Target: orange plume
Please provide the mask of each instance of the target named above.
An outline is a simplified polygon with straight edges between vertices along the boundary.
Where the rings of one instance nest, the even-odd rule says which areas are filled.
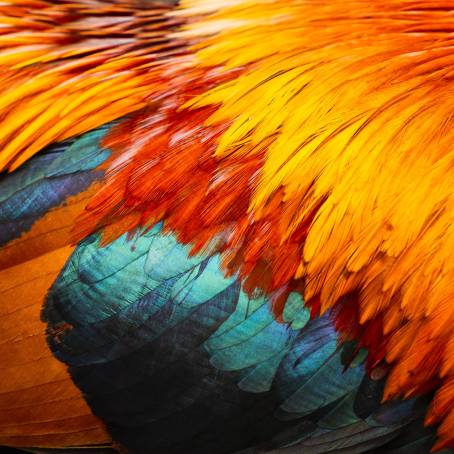
[[[112,119],[142,109],[117,127],[104,143],[115,152],[108,163],[106,183],[91,200],[77,228],[79,238],[102,227],[105,241],[161,220],[185,242],[192,243],[194,253],[202,248],[222,251],[226,273],[239,272],[248,291],[264,291],[271,295],[278,314],[288,291],[301,290],[314,315],[332,309],[344,338],[357,338],[369,351],[369,368],[382,367],[389,372],[384,398],[409,397],[434,389],[436,394],[426,420],[429,424],[440,423],[436,449],[454,445],[454,259],[454,44],[454,14],[451,0],[333,0],[326,2],[307,0],[183,0],[179,9],[154,22],[155,10],[133,8],[134,2],[66,1],[56,6],[40,0],[25,3],[18,0],[0,4],[0,13],[8,17],[9,25],[0,32],[2,74],[0,78],[0,110],[3,120],[0,131],[0,167],[14,169],[45,144],[80,133]]]
[[[2,119],[0,127],[0,170],[6,169],[13,170],[45,146],[53,142],[77,135],[144,107],[149,100],[151,89],[156,80],[152,68],[156,60],[156,54],[169,55],[178,52],[178,42],[169,43],[165,37],[166,32],[182,21],[166,16],[168,7],[154,3],[141,2],[142,6],[132,0],[103,1],[99,0],[67,0],[56,2],[41,0],[26,1],[9,0],[0,4],[0,115]]]
[[[454,336],[452,328],[454,320],[454,194],[454,14],[447,1],[390,0],[373,2],[336,0],[326,3],[307,1],[237,1],[186,0],[173,17],[186,17],[190,24],[173,36],[197,41],[192,56],[170,61],[162,76],[170,90],[163,103],[116,130],[106,143],[117,151],[110,163],[108,183],[89,204],[79,235],[104,226],[106,242],[128,230],[164,219],[166,228],[176,231],[182,241],[193,243],[195,249],[216,248],[222,252],[227,272],[240,272],[250,292],[258,288],[271,294],[279,311],[282,294],[300,288],[315,314],[332,308],[345,338],[356,337],[369,349],[369,368],[388,363],[390,371],[384,398],[408,397],[437,388],[437,393],[426,422],[441,422],[437,447],[454,446]],[[183,75],[173,69],[187,65]]]

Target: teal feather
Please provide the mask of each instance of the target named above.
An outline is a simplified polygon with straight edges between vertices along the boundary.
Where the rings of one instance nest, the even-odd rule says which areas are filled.
[[[414,418],[414,409],[400,404],[384,413],[366,398],[364,403],[372,412],[360,417],[356,407],[365,373],[361,360],[348,362],[328,315],[312,321],[299,294],[291,294],[281,322],[276,321],[267,298],[259,294],[247,295],[237,276],[226,277],[222,271],[219,256],[207,254],[191,255],[189,247],[179,243],[175,236],[163,232],[160,224],[151,229],[129,238],[125,235],[102,248],[99,236],[95,235],[81,242],[51,289],[43,316],[49,325],[49,342],[54,353],[67,364],[75,382],[81,389],[94,412],[104,420],[114,438],[136,452],[195,453],[230,453],[252,446],[258,453],[265,442],[266,448],[301,449],[305,452],[363,452],[391,442]],[[70,324],[70,329],[57,329]]]

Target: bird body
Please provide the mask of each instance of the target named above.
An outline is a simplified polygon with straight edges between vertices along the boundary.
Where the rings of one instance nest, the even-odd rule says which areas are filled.
[[[381,1],[237,0],[233,1],[183,0],[177,8],[145,1],[17,1],[0,4],[2,18],[0,94],[0,166],[5,171],[0,182],[0,272],[2,307],[0,357],[5,365],[0,389],[0,444],[28,447],[114,446],[137,453],[323,452],[426,452],[454,447],[453,340],[454,225],[453,194],[454,6],[448,1]]]

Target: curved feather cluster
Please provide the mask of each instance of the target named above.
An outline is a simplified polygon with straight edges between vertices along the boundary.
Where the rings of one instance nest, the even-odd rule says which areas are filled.
[[[454,445],[454,304],[454,191],[454,11],[450,1],[426,0],[334,0],[327,2],[304,0],[233,0],[226,2],[207,0],[184,0],[178,10],[166,16],[168,22],[187,24],[165,36],[174,43],[192,43],[188,51],[166,51],[158,61],[146,46],[138,49],[130,42],[94,52],[88,39],[89,56],[69,61],[74,65],[102,55],[107,57],[85,81],[95,88],[107,84],[112,95],[99,88],[101,108],[81,122],[66,116],[68,102],[75,116],[88,88],[77,79],[68,78],[65,59],[49,66],[50,48],[18,62],[27,61],[36,84],[34,59],[52,76],[69,80],[42,94],[46,101],[33,95],[29,106],[42,112],[36,121],[20,123],[6,135],[2,164],[14,168],[44,144],[85,130],[119,115],[145,107],[114,130],[104,143],[115,152],[107,165],[107,182],[91,201],[77,230],[80,238],[97,229],[103,229],[105,242],[163,220],[165,229],[175,232],[180,241],[193,244],[193,253],[202,249],[222,252],[224,268],[228,274],[240,273],[246,290],[270,294],[278,317],[290,292],[301,291],[314,316],[332,308],[345,339],[356,338],[369,350],[369,369],[389,370],[385,398],[406,397],[437,390],[426,422],[440,423],[438,448]],[[37,140],[40,121],[59,116],[64,120]],[[9,80],[20,81],[27,71],[13,68]],[[68,84],[81,92],[70,100],[62,87]],[[2,82],[14,98],[20,89]],[[65,106],[48,109],[51,99]],[[21,131],[18,139],[10,140],[15,131]],[[45,32],[43,46],[51,38]],[[134,24],[140,23],[139,15],[134,15]],[[123,27],[114,21],[108,27]]]
[[[110,1],[94,0],[61,1],[57,2],[42,0],[10,0],[0,4],[0,109],[2,120],[0,131],[0,169],[13,170],[49,143],[80,134],[121,116],[144,107],[149,97],[154,78],[152,67],[156,59],[156,53],[169,54],[177,52],[178,43],[169,44],[165,37],[166,31],[179,23],[178,19],[167,18],[164,14],[168,7],[154,3],[125,0]]]
[[[451,444],[454,421],[454,337],[452,333],[454,265],[451,255],[454,250],[453,169],[454,32],[453,11],[446,2],[410,1],[334,1],[323,4],[307,1],[236,1],[229,7],[209,1],[185,2],[175,16],[203,15],[175,36],[198,41],[183,77],[175,75],[167,81],[176,87],[156,112],[135,119],[112,135],[107,145],[128,152],[111,162],[109,183],[90,204],[85,221],[86,231],[105,226],[107,240],[138,226],[150,226],[161,219],[185,241],[194,244],[194,252],[205,247],[222,250],[226,271],[241,273],[250,291],[259,289],[272,295],[277,313],[291,290],[301,290],[315,315],[334,307],[339,327],[347,338],[356,337],[369,349],[369,368],[390,367],[385,397],[407,397],[438,388],[427,422],[442,422],[438,447]],[[171,61],[166,74],[172,73]]]

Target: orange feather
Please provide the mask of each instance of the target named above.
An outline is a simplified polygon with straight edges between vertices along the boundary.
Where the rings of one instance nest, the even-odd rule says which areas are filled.
[[[409,397],[431,390],[437,392],[426,422],[440,423],[437,449],[454,445],[453,337],[454,309],[454,195],[454,17],[449,0],[333,0],[327,3],[304,0],[233,0],[227,3],[210,0],[184,0],[177,12],[167,14],[166,28],[185,22],[185,26],[169,33],[157,30],[165,44],[142,30],[140,15],[128,16],[136,33],[117,44],[95,40],[85,17],[62,28],[39,21],[37,13],[25,14],[20,2],[9,2],[0,12],[10,17],[10,25],[0,44],[7,52],[10,67],[0,78],[2,125],[0,131],[0,167],[13,169],[47,143],[86,131],[108,120],[144,108],[117,128],[105,142],[114,152],[107,169],[107,181],[89,203],[75,234],[79,238],[97,229],[104,229],[105,241],[161,220],[185,242],[193,244],[193,253],[205,247],[222,251],[226,273],[240,272],[249,291],[262,290],[275,296],[275,311],[283,311],[281,296],[298,288],[315,315],[333,309],[344,338],[359,338],[360,345],[369,349],[369,369],[389,370],[385,398]],[[72,3],[54,9],[45,1],[35,1],[31,7],[67,20]],[[75,45],[70,30],[75,27],[84,38]],[[124,29],[113,21],[100,26],[110,31]],[[114,8],[131,11],[129,2],[118,2]],[[165,50],[165,56],[157,61],[151,49]],[[150,47],[137,44],[141,33]],[[178,51],[166,44],[173,39]],[[67,63],[61,58],[75,56]]]
[[[451,367],[454,312],[454,261],[454,208],[454,134],[454,19],[447,1],[333,1],[323,5],[307,1],[234,1],[229,7],[219,2],[186,0],[174,16],[187,18],[189,25],[174,36],[194,41],[193,55],[163,63],[162,76],[172,90],[154,92],[161,101],[158,123],[138,117],[125,134],[120,129],[106,142],[120,153],[139,141],[142,145],[129,155],[127,164],[114,155],[108,170],[109,183],[93,199],[83,220],[82,234],[115,222],[126,213],[141,213],[130,227],[145,226],[163,218],[167,229],[175,230],[183,241],[193,243],[194,250],[215,245],[223,253],[226,272],[240,271],[250,291],[287,292],[303,284],[306,301],[319,301],[315,313],[334,308],[345,338],[357,337],[368,350],[371,369],[387,361],[390,369],[385,396],[389,398],[414,396],[435,387],[444,403],[454,399],[448,384],[454,375]],[[443,422],[437,447],[454,446],[451,405],[435,405],[428,422]],[[230,170],[239,171],[232,185]],[[175,74],[186,64],[185,76]],[[222,193],[222,200],[210,205]]]

